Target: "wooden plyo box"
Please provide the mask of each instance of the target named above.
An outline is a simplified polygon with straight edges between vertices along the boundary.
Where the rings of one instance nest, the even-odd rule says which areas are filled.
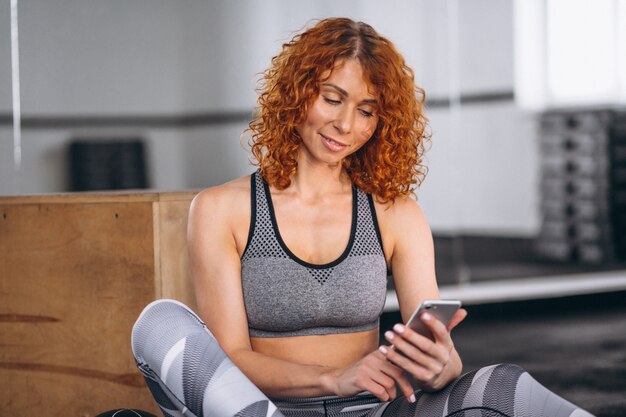
[[[142,309],[152,300],[160,298],[176,298],[196,309],[190,277],[186,241],[186,227],[189,206],[195,192],[173,193],[93,193],[40,196],[0,197],[0,416],[41,417],[91,417],[110,409],[136,408],[160,414],[133,360],[130,344],[131,327]]]

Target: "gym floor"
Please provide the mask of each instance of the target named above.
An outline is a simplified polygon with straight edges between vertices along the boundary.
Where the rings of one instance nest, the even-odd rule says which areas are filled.
[[[469,313],[468,317],[453,333],[456,346],[464,362],[465,371],[496,363],[514,363],[523,367],[536,379],[550,389],[599,417],[626,417],[626,292],[616,292],[538,300],[473,305],[466,307]],[[400,320],[398,312],[387,312],[381,318],[381,329],[387,329]]]

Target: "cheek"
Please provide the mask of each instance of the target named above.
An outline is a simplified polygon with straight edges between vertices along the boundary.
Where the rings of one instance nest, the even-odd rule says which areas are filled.
[[[305,136],[311,133],[315,129],[317,118],[317,116],[313,110],[310,110],[304,120],[296,127],[296,131],[297,131],[301,138],[305,138]]]
[[[318,99],[308,109],[307,114],[302,124],[305,126],[316,126],[324,123],[329,117],[328,111],[325,111],[323,106]]]
[[[375,132],[375,131],[377,127],[377,120],[375,121],[367,123],[361,130],[359,135],[362,136],[358,139],[365,141],[365,142],[371,138]]]
[[[362,132],[357,138],[358,147],[359,149],[366,145],[372,138],[374,132],[374,128],[368,131],[370,132]]]

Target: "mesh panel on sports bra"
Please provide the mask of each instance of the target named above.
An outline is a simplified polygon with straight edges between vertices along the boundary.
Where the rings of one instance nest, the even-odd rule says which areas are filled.
[[[251,240],[242,258],[242,262],[245,262],[251,258],[256,257],[260,257],[265,258],[269,257],[282,258],[287,258],[288,256],[280,245],[274,233],[269,207],[265,194],[264,185],[260,177],[258,173],[253,175],[259,177],[255,178],[254,185],[255,206],[252,221],[254,221]]]

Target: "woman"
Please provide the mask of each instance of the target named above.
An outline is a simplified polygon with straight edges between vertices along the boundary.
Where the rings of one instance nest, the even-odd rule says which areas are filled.
[[[447,326],[425,313],[421,319],[434,335],[433,341],[399,324],[384,334],[390,346],[378,346],[378,324],[385,298],[387,269],[391,269],[403,319],[407,319],[422,300],[440,298],[435,277],[432,236],[421,208],[410,196],[412,187],[423,179],[426,168],[422,165],[427,123],[422,113],[424,94],[414,83],[413,73],[392,44],[368,25],[341,18],[323,20],[285,44],[266,73],[259,101],[259,115],[250,123],[252,150],[260,169],[252,175],[200,192],[191,205],[188,231],[191,265],[201,319],[176,301],[158,301],[145,308],[133,331],[133,352],[164,415],[350,415],[431,416],[456,415],[463,410],[483,410],[483,415],[581,416],[590,415],[546,390],[518,367],[511,365],[492,366],[460,377],[462,365],[449,331],[464,319],[466,312],[460,309]]]

